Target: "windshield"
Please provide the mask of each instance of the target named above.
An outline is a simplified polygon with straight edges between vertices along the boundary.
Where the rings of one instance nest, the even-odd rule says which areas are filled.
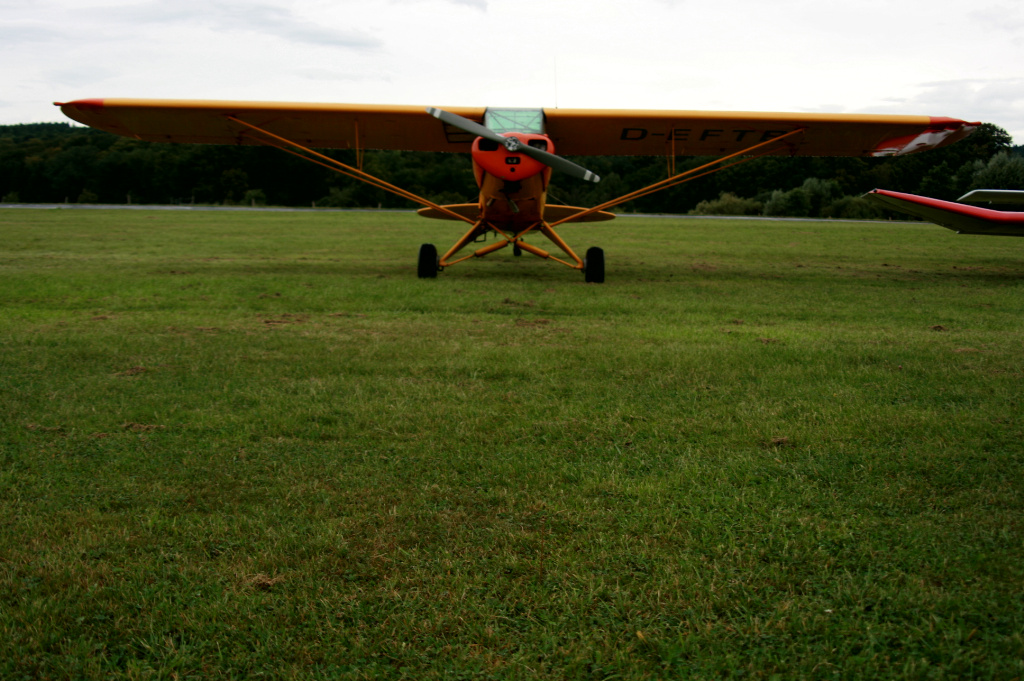
[[[498,133],[517,132],[523,133],[544,134],[544,120],[543,109],[494,109],[488,108],[485,113],[484,125],[491,130]]]

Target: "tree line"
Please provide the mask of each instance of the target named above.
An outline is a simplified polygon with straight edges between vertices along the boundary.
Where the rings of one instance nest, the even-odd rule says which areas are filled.
[[[63,123],[0,126],[0,201],[12,203],[194,204],[412,208],[406,200],[270,148],[148,143]],[[948,147],[903,157],[855,158],[764,157],[626,204],[620,211],[656,213],[747,214],[850,218],[880,217],[884,214],[859,196],[876,187],[952,200],[972,188],[1024,189],[1024,147],[1013,147],[1011,137],[997,125],[985,124],[967,139]],[[365,151],[363,170],[441,204],[476,201],[477,191],[468,154]],[[576,157],[576,161],[603,177],[596,185],[554,174],[548,200],[573,205],[595,205],[667,177],[667,159],[651,157]],[[675,163],[676,173],[709,162],[711,158],[679,157]],[[354,151],[330,150],[324,153],[350,165],[356,164]]]

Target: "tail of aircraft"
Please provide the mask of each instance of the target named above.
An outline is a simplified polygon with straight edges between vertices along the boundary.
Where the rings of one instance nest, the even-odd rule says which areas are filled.
[[[880,189],[875,189],[863,196],[868,199],[887,208],[927,220],[962,234],[973,234],[1015,236],[1024,236],[1024,212],[1003,211]],[[996,190],[976,190],[958,199],[980,202],[1024,203],[1024,191]]]

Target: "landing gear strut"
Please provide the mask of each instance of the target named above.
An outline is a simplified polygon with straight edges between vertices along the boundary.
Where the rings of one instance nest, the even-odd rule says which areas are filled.
[[[603,283],[605,279],[605,262],[603,249],[596,247],[591,247],[588,250],[584,259],[584,274],[586,283]]]
[[[439,262],[437,248],[432,244],[424,244],[420,247],[418,262],[418,277],[422,279],[425,278],[436,278],[439,270]]]
[[[603,283],[605,279],[605,260],[603,248],[595,247],[588,249],[585,258],[580,258],[546,222],[540,221],[517,232],[505,231],[509,228],[479,220],[439,259],[437,248],[432,244],[423,244],[420,249],[417,272],[420,279],[436,278],[439,272],[449,267],[474,257],[483,257],[512,244],[514,256],[521,256],[524,251],[543,259],[549,259],[576,270],[583,270],[586,283]],[[557,246],[569,259],[561,258],[522,239],[527,233],[540,233]],[[471,243],[478,241],[480,236],[486,234],[489,229],[498,235],[494,242],[470,253],[456,257],[457,253]]]

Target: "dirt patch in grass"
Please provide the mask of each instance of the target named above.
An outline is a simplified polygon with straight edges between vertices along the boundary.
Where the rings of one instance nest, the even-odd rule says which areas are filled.
[[[148,424],[144,424],[133,422],[127,422],[122,425],[122,429],[127,431],[139,433],[148,433],[166,429],[166,426],[162,425]]]

